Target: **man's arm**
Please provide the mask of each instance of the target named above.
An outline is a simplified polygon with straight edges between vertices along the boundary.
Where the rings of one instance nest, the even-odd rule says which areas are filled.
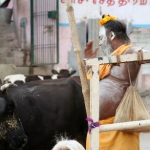
[[[92,58],[96,57],[97,51],[98,51],[98,47],[94,49],[96,50],[93,51],[92,49],[93,41],[89,41],[86,45],[85,50],[84,48],[85,58]]]

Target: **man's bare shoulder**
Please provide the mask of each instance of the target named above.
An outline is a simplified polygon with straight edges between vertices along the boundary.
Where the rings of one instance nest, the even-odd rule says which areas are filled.
[[[141,50],[144,52],[150,52],[150,50],[145,49],[142,47],[138,47],[132,46],[127,50],[126,50],[124,54],[130,54],[135,53]]]

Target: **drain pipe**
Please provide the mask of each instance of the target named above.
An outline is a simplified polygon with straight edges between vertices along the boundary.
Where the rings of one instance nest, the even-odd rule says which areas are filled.
[[[26,49],[27,39],[26,32],[27,18],[22,18],[20,24],[20,37],[21,41],[20,39],[21,45],[21,49],[24,50]]]
[[[24,55],[23,62],[23,66],[27,66],[27,60],[28,52],[26,48],[27,48],[26,44],[27,46],[27,38],[26,34],[27,34],[26,30],[27,22],[27,18],[22,18],[20,24],[20,37],[21,41],[20,39],[21,48],[23,51]]]

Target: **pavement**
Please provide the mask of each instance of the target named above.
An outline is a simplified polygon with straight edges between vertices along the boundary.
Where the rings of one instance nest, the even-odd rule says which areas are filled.
[[[150,150],[150,132],[146,133],[141,132],[140,135],[140,150]]]

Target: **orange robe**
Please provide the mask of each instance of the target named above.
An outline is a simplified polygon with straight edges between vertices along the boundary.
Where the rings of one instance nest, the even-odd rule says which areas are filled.
[[[130,132],[114,131],[111,131],[107,132],[100,132],[100,136],[99,134],[100,139],[99,140],[100,150],[138,150],[140,149],[139,144],[139,133],[137,132]],[[102,79],[108,75],[110,74],[110,70],[112,66],[113,65],[107,64],[109,65],[100,65],[100,79]],[[122,54],[131,46],[126,44],[121,46],[116,50],[110,55],[118,54]],[[112,124],[114,121],[114,117],[111,117],[100,121],[100,125],[108,124]],[[86,150],[90,150],[90,137],[88,132],[87,136],[86,145]],[[90,80],[90,71],[88,71],[87,75],[87,79]]]
[[[102,79],[108,75],[110,74],[110,72],[112,65],[110,64],[106,64],[108,65],[100,65],[100,69],[99,67],[100,71],[100,72],[99,76],[101,80]],[[112,53],[110,54],[111,56],[117,54],[122,54],[130,47],[132,46],[130,45],[125,44],[121,46]],[[90,69],[87,73],[87,79],[90,80]]]

